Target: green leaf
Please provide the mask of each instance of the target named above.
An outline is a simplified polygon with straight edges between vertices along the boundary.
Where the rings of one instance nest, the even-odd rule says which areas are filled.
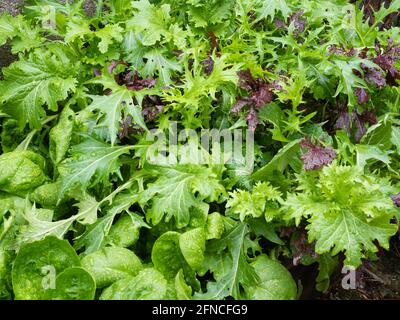
[[[88,272],[81,268],[77,267],[72,267],[66,269],[59,274],[56,279],[56,286],[55,290],[48,290],[48,294],[46,299],[53,300],[93,300],[95,296],[96,287],[96,283],[92,277]]]
[[[268,176],[272,174],[275,170],[283,172],[287,166],[296,154],[300,151],[299,140],[295,140],[288,143],[281,149],[278,152],[270,162],[261,168],[252,175],[252,179],[256,181],[264,181],[268,179]]]
[[[164,4],[158,7],[152,4],[147,0],[142,0],[138,1],[132,1],[132,7],[138,11],[134,15],[128,22],[128,27],[133,28],[136,32],[140,32],[142,36],[141,42],[146,46],[153,46],[164,37],[169,37],[168,24],[171,19],[170,14],[170,5]]]
[[[76,78],[75,80],[76,67],[68,58],[65,54],[53,54],[49,51],[37,50],[26,59],[22,59],[12,64],[7,68],[3,69],[4,79],[1,83],[0,88],[0,94],[2,105],[0,109],[16,119],[21,127],[25,127],[27,122],[31,128],[41,128],[41,121],[46,115],[45,109],[42,107],[46,104],[49,109],[53,111],[58,111],[58,102],[66,100],[70,92],[74,92],[76,88]]]
[[[107,247],[83,257],[81,261],[83,267],[92,275],[95,280],[97,288],[101,288],[106,287],[121,279],[136,276],[142,268],[141,260],[131,251],[125,248],[113,247]]]
[[[259,278],[258,284],[245,288],[249,295],[249,298],[253,300],[294,300],[297,296],[297,286],[289,271],[281,264],[278,261],[270,259],[267,255],[261,255],[256,258],[252,265]]]
[[[205,2],[197,0],[188,0],[186,1],[189,5],[188,11],[190,16],[190,20],[194,22],[195,27],[199,28],[212,27],[217,24],[222,24],[226,20],[230,18],[234,12],[235,0],[210,0]]]
[[[7,41],[10,38],[16,35],[16,30],[11,16],[6,14],[2,14],[0,17],[0,45],[4,45]]]
[[[230,193],[230,197],[227,202],[226,206],[227,210],[226,212],[228,216],[232,216],[243,221],[248,217],[256,218],[264,216],[266,221],[270,222],[275,216],[279,214],[279,210],[278,202],[281,201],[281,194],[279,190],[273,187],[267,182],[259,182],[255,184],[252,193],[244,190],[236,190]]]
[[[385,152],[375,145],[368,145],[358,144],[357,146],[356,144],[357,158],[357,165],[363,168],[364,168],[367,163],[367,160],[374,159],[374,160],[378,160],[386,164],[386,165],[390,165],[391,161],[390,156],[390,151]]]
[[[391,139],[392,135],[392,125],[391,121],[386,118],[369,128],[365,135],[363,137],[360,142],[364,144],[371,145],[375,145],[385,150],[389,149],[392,145]]]
[[[136,111],[137,107],[133,105],[133,101],[129,90],[124,89],[115,90],[111,95],[97,96],[89,96],[92,98],[92,102],[87,109],[91,111],[98,110],[98,126],[106,128],[108,131],[108,137],[110,140],[112,145],[114,145],[117,139],[117,135],[120,129],[120,125],[123,115],[132,115],[135,122],[145,129],[147,129],[144,123],[142,116]]]
[[[318,270],[319,270],[318,275],[316,279],[317,283],[316,286],[317,290],[321,292],[325,292],[329,289],[330,283],[330,277],[336,269],[338,265],[338,261],[337,257],[333,257],[329,254],[323,254],[318,257],[318,265],[319,263]]]
[[[301,183],[299,187],[303,192],[296,195],[290,195],[283,205],[283,210],[288,218],[296,218],[296,225],[300,222],[301,216],[309,217],[307,228],[310,242],[316,240],[315,251],[320,254],[329,252],[334,255],[344,251],[346,258],[344,263],[349,266],[358,267],[361,263],[361,259],[378,251],[377,243],[384,248],[388,249],[390,237],[395,234],[397,227],[390,220],[397,214],[389,196],[394,191],[386,181],[374,176],[364,174],[360,167],[342,166],[333,164],[328,167],[324,167],[320,173],[308,176],[308,179],[301,178]]]
[[[30,191],[41,185],[48,180],[45,174],[46,164],[45,159],[40,155],[31,151],[13,151],[15,152],[5,153],[0,156],[0,190],[3,191],[18,195],[24,195]]]
[[[40,240],[48,236],[55,236],[58,238],[63,238],[63,237],[69,229],[76,218],[76,216],[62,220],[52,221],[53,215],[53,211],[51,215],[42,216],[42,212],[43,213],[42,209],[37,209],[35,205],[29,207],[27,203],[25,210],[25,214],[24,217],[28,223],[28,225],[21,238],[25,241]]]
[[[152,268],[148,268],[141,271],[136,277],[126,278],[116,282],[106,289],[103,292],[100,297],[101,300],[159,300],[164,299],[167,293],[167,281],[160,272]]]
[[[291,10],[286,2],[286,0],[275,0],[265,1],[259,0],[257,1],[256,2],[256,6],[255,13],[256,11],[257,21],[258,21],[262,19],[270,17],[272,22],[273,20],[274,22],[275,13],[280,12],[284,18],[288,17],[291,12]]]
[[[83,142],[71,148],[71,157],[63,161],[58,168],[61,176],[60,183],[59,199],[63,198],[66,192],[80,188],[81,189],[87,188],[91,185],[100,183],[109,184],[109,176],[115,173],[119,173],[120,164],[119,159],[120,156],[128,153],[132,146],[113,146],[87,135],[83,135]]]
[[[220,240],[211,240],[207,248],[205,260],[206,267],[213,273],[215,281],[207,281],[207,293],[196,293],[194,297],[197,299],[205,299],[209,300],[220,299],[230,296],[236,299],[244,298],[241,292],[241,286],[248,287],[256,285],[258,278],[253,267],[247,262],[247,251],[245,245],[245,241],[248,234],[248,229],[247,225],[243,223],[239,223],[228,232]]]
[[[107,239],[107,243],[115,246],[122,247],[129,247],[135,244],[139,237],[139,233],[142,225],[136,222],[134,222],[129,214],[123,214],[111,228]]]
[[[142,74],[147,77],[149,76],[153,76],[157,74],[160,80],[163,85],[168,85],[172,83],[171,77],[172,73],[181,71],[181,64],[171,58],[167,56],[167,51],[162,49],[156,48],[149,51],[144,54],[143,58],[148,59],[142,70]]]
[[[37,299],[46,299],[48,294],[49,287],[45,285],[47,280],[52,281],[52,279],[45,278],[52,276],[52,272],[55,272],[55,275],[61,274],[61,272],[68,268],[80,266],[79,258],[73,249],[66,240],[60,240],[54,237],[48,237],[43,240],[24,245],[20,249],[14,263],[12,271],[12,281],[14,293],[16,299],[36,300]]]
[[[308,226],[310,241],[316,240],[316,245],[315,249],[317,253],[323,253],[328,252],[332,249],[331,254],[335,255],[341,251],[344,251],[346,255],[345,264],[349,266],[358,267],[361,263],[361,258],[365,257],[362,252],[371,252],[373,253],[378,251],[375,242],[376,240],[385,249],[389,249],[389,239],[397,232],[397,226],[390,223],[390,217],[382,217],[369,221],[362,214],[344,210],[339,213],[331,217],[327,215],[322,215],[321,217],[315,216],[309,220],[311,224]]]
[[[192,291],[191,287],[186,284],[182,268],[177,274],[175,278],[175,287],[177,298],[180,300],[189,300],[191,299]]]
[[[180,242],[180,234],[173,231],[169,231],[160,236],[154,243],[151,255],[152,260],[154,267],[158,270],[168,279],[174,278],[178,272],[183,266],[184,261],[185,261],[179,246]]]
[[[154,225],[158,224],[165,215],[165,222],[169,222],[173,216],[175,218],[175,222],[178,228],[184,227],[189,223],[191,214],[189,209],[196,208],[203,210],[208,210],[202,201],[215,201],[219,199],[220,195],[224,193],[224,188],[220,183],[220,176],[211,169],[198,165],[181,165],[177,166],[162,167],[158,166],[153,168],[157,173],[159,177],[154,183],[149,184],[148,188],[140,195],[140,203],[151,202],[152,206],[147,212],[146,216],[151,220]]]
[[[206,240],[215,239],[220,239],[223,234],[225,229],[223,221],[223,216],[217,212],[213,212],[207,216],[206,233]]]
[[[353,70],[357,70],[362,73],[361,63],[369,67],[375,67],[375,65],[368,61],[357,57],[349,61],[335,60],[334,62],[340,75],[340,81],[336,91],[335,96],[336,96],[340,93],[345,93],[348,97],[348,105],[352,107],[358,104],[354,91],[357,87],[366,88],[366,84],[364,80],[358,76],[354,74]]]
[[[195,269],[199,269],[201,267],[204,260],[204,254],[206,243],[206,237],[204,228],[197,228],[186,232],[180,235],[179,244],[180,249],[185,259],[191,268]]]
[[[65,157],[69,149],[73,130],[75,117],[75,113],[68,107],[63,109],[61,113],[60,118],[56,126],[51,129],[49,135],[50,140],[49,143],[49,149],[50,157],[55,165],[56,164],[60,163]]]
[[[105,208],[104,211],[107,212],[104,216],[100,218],[93,224],[87,226],[85,232],[76,238],[75,241],[74,247],[78,250],[84,247],[85,249],[84,254],[89,254],[94,252],[105,246],[108,243],[113,242],[113,243],[117,242],[121,244],[122,237],[116,233],[114,237],[108,237],[114,220],[116,215],[123,211],[127,211],[132,204],[136,201],[135,194],[129,191],[127,192],[119,193],[113,200],[111,205]],[[137,220],[133,224],[133,219],[131,215],[131,224],[148,227],[145,223]],[[118,231],[119,227],[115,227],[116,231]],[[134,235],[133,235],[128,238],[131,239]]]

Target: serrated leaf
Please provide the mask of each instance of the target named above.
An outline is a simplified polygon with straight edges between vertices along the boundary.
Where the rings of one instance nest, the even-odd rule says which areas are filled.
[[[67,191],[78,189],[84,189],[88,187],[92,184],[101,183],[108,183],[110,174],[118,173],[120,168],[119,159],[120,156],[128,153],[132,146],[112,146],[104,142],[87,135],[83,135],[84,141],[71,149],[71,157],[63,161],[58,168],[61,176],[60,181],[59,200],[63,197]]]
[[[149,184],[148,188],[140,194],[140,203],[144,204],[150,201],[151,207],[147,212],[147,217],[155,225],[159,223],[165,215],[165,221],[169,221],[173,217],[178,228],[182,228],[188,224],[190,220],[190,212],[191,208],[198,208],[201,210],[209,210],[205,206],[204,200],[211,201],[216,201],[225,190],[219,181],[220,177],[209,168],[198,165],[181,165],[183,166],[167,167],[156,166],[153,170],[157,170],[159,177],[154,183]]]
[[[0,89],[0,96],[3,104],[0,108],[8,114],[18,120],[20,126],[23,127],[28,123],[31,128],[41,128],[41,122],[46,114],[44,107],[45,103],[50,110],[57,111],[58,107],[58,102],[66,99],[69,93],[76,89],[76,79],[74,78],[75,68],[65,56],[62,60],[57,56],[41,50],[37,50],[26,59],[15,62],[3,70],[5,80],[1,82]]]
[[[196,293],[194,297],[196,299],[210,300],[223,299],[230,296],[236,299],[243,299],[243,295],[241,292],[241,286],[250,287],[257,283],[258,277],[253,268],[247,261],[247,252],[244,244],[248,233],[248,229],[247,225],[243,223],[239,223],[222,238],[218,240],[212,240],[208,245],[205,259],[207,267],[213,274],[215,281],[207,281],[207,293]]]

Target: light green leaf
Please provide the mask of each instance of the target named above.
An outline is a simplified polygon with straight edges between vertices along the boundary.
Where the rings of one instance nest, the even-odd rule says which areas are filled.
[[[83,257],[81,261],[83,267],[92,275],[95,280],[97,288],[101,288],[106,287],[121,279],[132,277],[137,275],[142,268],[141,260],[131,251],[125,248],[113,247],[107,247]]]
[[[225,229],[223,221],[223,216],[217,212],[214,212],[207,216],[206,233],[206,240],[215,239],[220,239]]]
[[[181,64],[171,58],[167,56],[167,51],[162,49],[157,48],[150,51],[146,52],[143,57],[148,60],[147,61],[142,70],[143,76],[153,76],[157,74],[160,80],[163,85],[167,85],[171,84],[171,76],[173,72],[177,72],[181,71]]]
[[[48,179],[45,174],[46,164],[45,159],[40,155],[31,151],[14,151],[0,155],[0,190],[14,194],[20,195],[24,195],[28,192],[33,190],[47,181]]]
[[[272,22],[273,21],[276,13],[280,12],[285,19],[288,17],[292,10],[291,10],[286,2],[286,0],[268,0],[270,1],[257,0],[255,6],[256,6],[255,13],[256,11],[257,21],[258,21],[262,19],[270,17]]]
[[[253,300],[294,300],[297,296],[297,286],[289,271],[281,264],[278,261],[270,259],[267,255],[261,255],[256,258],[252,265],[259,278],[259,280],[256,285],[244,288],[249,293],[249,298]]]
[[[215,201],[219,199],[220,195],[224,193],[224,189],[219,180],[219,174],[215,173],[211,168],[207,168],[199,165],[182,165],[178,166],[162,167],[160,166],[154,167],[159,177],[154,183],[149,184],[148,188],[140,195],[140,203],[144,204],[151,201],[152,206],[147,212],[146,216],[151,220],[154,225],[158,224],[165,215],[165,221],[169,221],[173,217],[178,228],[182,228],[188,224],[190,220],[190,209],[194,207],[203,210],[208,210],[204,205],[203,201]]]
[[[3,69],[4,79],[1,83],[0,88],[0,102],[4,103],[0,108],[3,111],[18,120],[19,125],[23,127],[28,123],[31,128],[41,128],[41,121],[47,115],[43,107],[46,104],[49,109],[53,111],[58,111],[58,102],[66,99],[70,92],[74,92],[76,88],[76,65],[72,64],[66,56],[54,55],[49,51],[37,50],[26,59],[22,59]]]
[[[59,274],[56,279],[56,288],[53,290],[48,290],[46,296],[46,300],[93,300],[95,296],[96,286],[95,282],[91,275],[87,271],[82,268],[78,267],[72,267],[66,269]]]
[[[178,272],[183,266],[185,260],[181,252],[179,244],[180,237],[179,233],[173,231],[169,231],[160,236],[154,243],[151,255],[152,260],[154,267],[162,273],[167,279],[171,279],[175,277]]]
[[[69,148],[72,135],[73,128],[74,126],[75,114],[70,108],[66,107],[61,113],[60,118],[56,126],[51,129],[49,135],[49,149],[50,157],[55,165],[60,163],[65,157]]]
[[[160,272],[152,268],[143,269],[136,277],[127,278],[119,280],[103,291],[102,295],[100,296],[100,300],[159,300],[164,299],[167,293],[167,281]]]
[[[78,256],[70,245],[66,240],[60,240],[54,237],[48,237],[43,240],[24,245],[20,249],[14,263],[12,271],[12,283],[16,299],[25,299],[30,300],[43,299],[47,299],[49,287],[43,285],[46,276],[54,276],[59,274],[66,269],[72,267],[80,267],[80,262]]]
[[[119,161],[120,156],[128,153],[132,146],[113,146],[87,135],[83,135],[84,139],[82,143],[74,146],[71,150],[71,157],[63,161],[58,168],[61,176],[60,183],[59,199],[62,199],[66,192],[81,188],[86,188],[93,184],[103,183],[105,184],[109,183],[109,177],[111,174],[118,173],[120,168]]]
[[[196,269],[200,268],[203,262],[204,258],[204,254],[206,242],[206,237],[204,228],[197,228],[186,232],[180,235],[179,246],[184,257],[187,262],[191,268]]]
[[[180,300],[189,300],[191,299],[192,291],[191,287],[186,284],[182,268],[177,274],[175,278],[175,287],[177,298]]]

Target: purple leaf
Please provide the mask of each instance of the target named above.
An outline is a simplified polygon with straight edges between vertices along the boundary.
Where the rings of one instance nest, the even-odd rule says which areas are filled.
[[[355,95],[357,96],[358,100],[358,104],[364,104],[368,102],[369,98],[368,94],[364,88],[356,88],[355,91]]]
[[[319,169],[324,166],[330,164],[336,157],[336,152],[331,148],[320,146],[313,144],[310,140],[306,139],[301,142],[301,147],[309,150],[300,157],[304,164],[304,167],[306,171]]]
[[[111,74],[112,74],[114,70],[117,66],[120,63],[118,62],[114,60],[113,60],[110,65],[109,65],[107,69],[110,75]]]
[[[250,70],[248,68],[247,70],[240,71],[238,72],[239,80],[238,86],[247,91],[251,91],[255,89],[256,85],[256,81],[251,74]]]
[[[242,109],[244,106],[249,105],[253,102],[248,98],[246,97],[243,98],[239,99],[231,109],[230,111],[233,113],[239,113]]]
[[[252,100],[255,106],[259,109],[265,105],[272,102],[273,98],[273,93],[271,90],[271,86],[267,84],[264,84],[260,86],[259,90],[253,93],[251,97]]]
[[[369,83],[375,85],[380,88],[384,87],[386,84],[386,80],[382,71],[376,68],[363,68],[365,71],[365,80]]]
[[[349,136],[351,133],[351,126],[352,120],[350,115],[347,109],[347,107],[343,107],[339,108],[339,114],[335,127],[338,129],[344,129],[347,133]]]
[[[257,126],[259,123],[258,115],[256,111],[251,107],[247,115],[246,120],[248,124],[250,130],[253,132],[256,130]]]
[[[120,129],[118,133],[118,136],[120,140],[121,140],[129,135],[129,134],[133,133],[132,123],[132,119],[133,120],[131,116],[128,116],[120,122]]]
[[[400,207],[400,193],[399,193],[395,195],[390,196],[392,197],[391,198],[393,202],[396,207]]]
[[[144,79],[140,77],[137,71],[133,72],[134,71],[130,71],[125,75],[121,74],[118,79],[120,79],[116,81],[121,85],[126,85],[126,87],[130,90],[137,91],[141,90],[145,88],[150,88],[155,86],[156,82],[156,80],[152,78],[144,78]],[[122,80],[121,78],[122,75]]]
[[[356,142],[359,142],[365,134],[367,130],[366,124],[372,125],[377,123],[377,119],[375,115],[370,111],[368,110],[364,110],[360,115],[355,109],[352,116],[356,127],[355,138]]]
[[[302,17],[303,13],[304,15],[304,10],[299,10],[291,15],[289,18],[289,22],[291,23],[293,22],[295,28],[297,33],[301,33],[305,30],[306,22],[307,24],[307,19]]]
[[[203,70],[205,74],[210,75],[212,72],[214,68],[214,61],[211,56],[207,56],[209,57],[202,61],[203,66]]]
[[[98,69],[94,68],[96,69],[93,69],[93,73],[96,77],[100,77],[102,74],[102,72]]]
[[[286,28],[286,24],[283,20],[279,19],[275,19],[274,22],[275,26],[279,29],[283,29]]]
[[[142,115],[144,116],[147,121],[153,121],[159,114],[163,112],[165,107],[160,97],[158,96],[145,96],[142,106]]]

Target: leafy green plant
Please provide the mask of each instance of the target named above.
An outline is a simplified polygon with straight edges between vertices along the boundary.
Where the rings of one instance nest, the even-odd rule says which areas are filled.
[[[317,0],[110,0],[94,1],[95,9],[89,13],[83,1],[29,0],[19,15],[0,14],[0,45],[8,44],[17,59],[1,69],[0,92],[0,299],[295,299],[301,296],[304,279],[297,278],[296,267],[317,264],[316,289],[328,292],[331,278],[343,266],[358,268],[377,258],[377,251],[389,250],[398,229],[400,198],[400,51],[399,0],[371,7],[370,1]]]

